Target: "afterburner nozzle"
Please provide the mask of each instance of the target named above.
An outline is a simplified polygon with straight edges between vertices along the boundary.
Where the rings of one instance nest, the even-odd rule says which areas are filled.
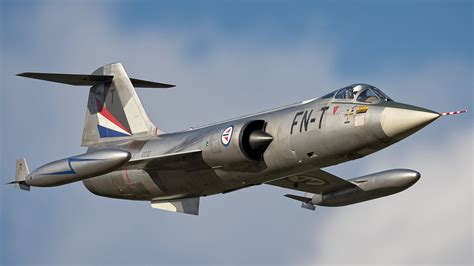
[[[263,153],[267,148],[274,138],[272,136],[265,132],[261,130],[256,130],[251,133],[249,137],[249,144],[252,150],[258,151]]]

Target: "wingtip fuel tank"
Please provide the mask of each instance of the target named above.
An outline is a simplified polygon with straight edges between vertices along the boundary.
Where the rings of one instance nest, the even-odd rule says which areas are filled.
[[[412,186],[420,179],[421,175],[420,173],[414,170],[406,169],[392,169],[371,174],[348,180],[356,185],[358,188],[350,190],[332,193],[323,196],[320,202],[315,202],[316,205],[325,206],[343,206],[374,199],[391,195],[402,191]]]
[[[27,176],[25,178],[24,183],[29,186],[46,187],[56,186],[74,182],[101,175],[111,171],[121,166],[130,160],[131,156],[130,152],[116,149],[107,149],[90,152],[56,161],[49,163],[38,168]]]
[[[349,205],[374,199],[391,195],[405,190],[415,184],[420,179],[421,175],[419,172],[408,169],[392,169],[346,180],[352,184],[351,186],[345,186],[340,189],[333,191],[329,193],[319,194],[306,193],[305,196],[300,196],[289,194],[285,195],[286,197],[303,202],[302,207],[306,209],[314,210],[315,206],[336,207]]]

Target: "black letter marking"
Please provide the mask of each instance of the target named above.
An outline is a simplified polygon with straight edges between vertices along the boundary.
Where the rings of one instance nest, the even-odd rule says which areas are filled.
[[[297,117],[303,114],[303,111],[299,111],[301,112],[296,113],[291,126],[290,134],[294,133],[293,132],[293,127],[298,124]]]
[[[303,126],[303,124],[306,132],[308,128],[308,124],[310,120],[313,110],[312,108],[309,113],[309,115],[307,109],[304,113],[301,124],[300,125],[300,132],[302,132]]]
[[[326,111],[330,108],[327,106],[326,107],[322,107],[321,110],[322,112],[319,123],[319,129],[321,129],[322,121],[325,111]]]

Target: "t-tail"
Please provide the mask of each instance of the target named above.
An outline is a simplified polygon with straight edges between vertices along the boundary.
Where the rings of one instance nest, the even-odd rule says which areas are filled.
[[[112,141],[133,138],[151,136],[160,134],[161,132],[151,121],[145,111],[136,92],[134,87],[163,88],[175,87],[173,85],[129,78],[121,63],[114,63],[97,68],[91,75],[75,74],[37,73],[28,72],[17,75],[20,76],[73,85],[91,86],[87,105],[81,145],[88,147]]]

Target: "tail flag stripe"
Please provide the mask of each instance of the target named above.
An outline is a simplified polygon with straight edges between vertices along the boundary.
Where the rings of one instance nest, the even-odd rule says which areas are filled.
[[[113,130],[109,128],[103,127],[105,126],[98,125],[99,136],[102,138],[109,137],[123,137],[130,136],[130,134],[126,134],[122,132]]]
[[[120,132],[127,135],[131,135],[132,134],[125,130],[123,128],[111,121],[100,113],[97,114],[98,121],[98,125],[102,126],[109,129]]]
[[[113,124],[121,129],[126,133],[130,135],[131,135],[131,133],[129,129],[125,127],[122,123],[115,118],[106,107],[107,106],[102,106],[102,110],[99,113],[102,117],[106,119]],[[101,121],[99,118],[99,122]]]

